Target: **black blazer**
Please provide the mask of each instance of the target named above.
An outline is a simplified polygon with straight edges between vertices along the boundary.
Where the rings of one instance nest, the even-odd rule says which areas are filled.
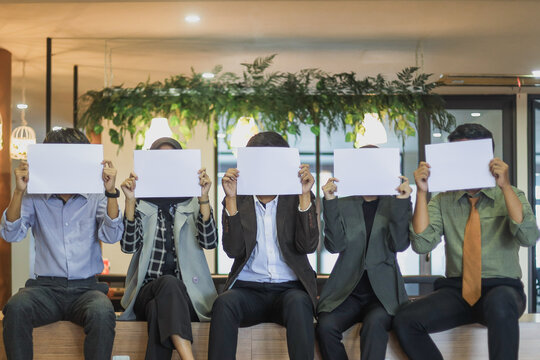
[[[285,262],[294,272],[310,296],[315,308],[316,304],[316,275],[308,261],[307,254],[314,252],[317,248],[319,240],[319,233],[315,203],[313,193],[310,210],[303,212],[298,211],[299,201],[298,195],[283,195],[279,196],[276,214],[277,234],[279,245]],[[223,201],[224,207],[222,219],[223,231],[222,241],[224,250],[229,257],[235,259],[224,288],[228,290],[247,262],[256,245],[257,225],[255,207],[253,196],[239,195],[237,199],[237,205],[238,213],[233,216],[228,216],[225,210],[225,200]]]

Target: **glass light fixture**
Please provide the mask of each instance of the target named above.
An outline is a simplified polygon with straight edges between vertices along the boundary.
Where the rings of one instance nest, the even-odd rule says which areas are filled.
[[[144,150],[148,150],[151,146],[154,141],[162,137],[172,137],[172,131],[169,126],[167,118],[153,118],[151,121],[150,128],[146,131],[144,144],[142,148]]]
[[[189,23],[198,23],[200,20],[201,19],[199,15],[194,14],[190,14],[185,17],[185,21]]]
[[[253,117],[242,117],[239,118],[231,136],[230,145],[235,156],[238,148],[246,146],[250,138],[255,134],[259,133],[259,129]]]
[[[386,131],[381,121],[376,113],[369,114],[365,114],[363,124],[365,131],[363,134],[357,133],[355,142],[354,146],[357,148],[367,145],[374,145],[386,143],[388,141]]]
[[[206,79],[211,79],[215,77],[215,74],[210,72],[204,72],[206,73],[202,73],[202,77]]]
[[[36,135],[34,130],[29,126],[27,126],[27,122],[25,118],[25,112],[28,106],[21,108],[21,126],[15,128],[11,135],[10,155],[12,159],[27,159],[27,151],[28,145],[36,143]],[[25,63],[23,60],[22,69],[22,77],[23,81],[22,92],[22,103],[26,105],[26,100],[25,95],[26,91],[25,74]]]

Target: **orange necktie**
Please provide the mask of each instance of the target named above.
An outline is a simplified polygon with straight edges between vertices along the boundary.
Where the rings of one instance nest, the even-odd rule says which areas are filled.
[[[471,205],[470,214],[466,226],[463,247],[463,257],[462,261],[463,265],[463,276],[462,295],[465,300],[472,306],[478,301],[481,296],[481,275],[482,269],[481,246],[481,229],[479,212],[476,208],[476,204],[479,198],[469,198]]]

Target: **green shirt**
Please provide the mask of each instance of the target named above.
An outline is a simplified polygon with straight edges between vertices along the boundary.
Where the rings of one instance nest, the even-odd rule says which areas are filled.
[[[518,251],[520,246],[533,246],[540,235],[533,212],[523,192],[516,188],[512,187],[523,205],[523,220],[520,225],[509,217],[502,190],[498,187],[482,189],[476,196],[481,197],[476,205],[480,215],[482,250],[482,278],[494,278],[498,277],[521,278],[522,273],[519,263]],[[421,254],[428,253],[440,243],[444,234],[445,242],[446,264],[446,277],[462,277],[462,257],[464,233],[471,206],[465,191],[453,191],[440,193],[431,199],[428,205],[428,210],[430,223],[422,233],[416,235],[411,223],[410,228],[410,238],[413,250]]]

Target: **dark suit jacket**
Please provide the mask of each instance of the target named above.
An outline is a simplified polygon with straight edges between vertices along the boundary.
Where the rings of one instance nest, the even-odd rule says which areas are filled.
[[[372,287],[377,297],[389,314],[394,315],[399,305],[408,300],[403,281],[396,257],[396,252],[404,251],[409,245],[408,226],[411,216],[411,203],[409,199],[398,199],[394,197],[385,196],[380,198],[375,216],[369,241],[369,245],[366,254],[366,232],[362,205],[364,201],[362,197],[347,197],[323,202],[324,206],[323,213],[324,220],[325,246],[332,253],[339,253],[338,259],[327,282],[321,293],[319,301],[318,312],[330,312],[340,305],[352,292],[366,270]]]
[[[316,306],[316,275],[308,261],[307,254],[314,252],[317,248],[319,240],[319,234],[316,210],[313,194],[311,208],[305,212],[298,211],[299,201],[298,195],[280,195],[278,201],[276,216],[278,242],[285,262],[294,272],[312,299],[314,306]],[[255,207],[253,196],[238,196],[237,198],[238,213],[233,216],[228,216],[224,206],[222,219],[223,231],[223,236],[222,240],[224,249],[228,256],[235,259],[224,289],[229,289],[247,262],[256,245],[257,225]]]

